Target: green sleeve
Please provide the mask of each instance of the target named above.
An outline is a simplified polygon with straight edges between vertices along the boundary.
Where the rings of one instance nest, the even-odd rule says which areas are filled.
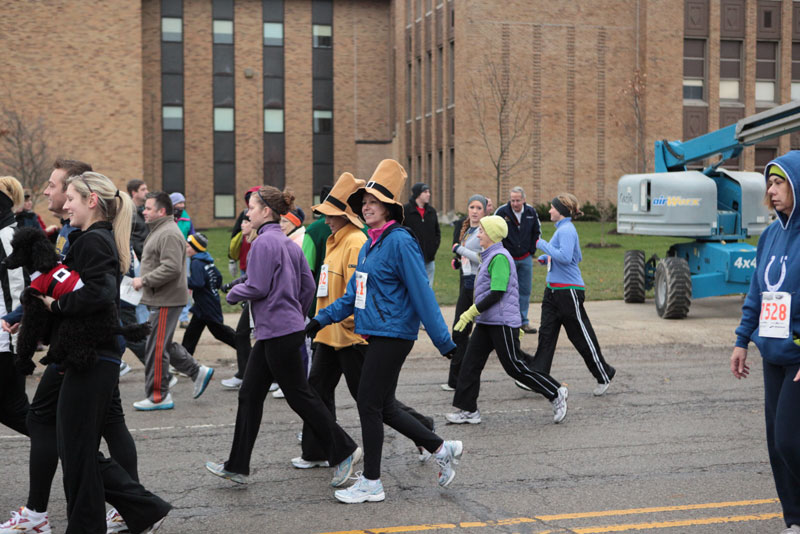
[[[311,269],[315,268],[316,254],[316,248],[310,236],[306,234],[304,237],[302,247],[303,252]]]
[[[505,292],[507,290],[510,277],[510,265],[508,260],[503,254],[497,254],[491,261],[488,267],[488,271],[491,279],[490,288],[493,291],[501,291]]]

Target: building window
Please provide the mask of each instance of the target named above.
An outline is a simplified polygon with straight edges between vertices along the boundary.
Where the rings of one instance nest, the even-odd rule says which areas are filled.
[[[455,48],[454,41],[450,41],[449,45],[448,70],[449,82],[449,86],[448,105],[454,105],[455,101],[454,95],[455,91],[455,63],[454,50]]]
[[[407,65],[406,90],[406,119],[409,120],[412,118],[412,64],[410,61]]]
[[[415,116],[420,119],[422,115],[422,58],[417,58],[416,62],[415,85],[415,94],[416,98],[415,107]]]
[[[742,41],[735,41],[726,40],[721,42],[720,55],[720,74],[719,97],[722,100],[726,100],[737,101],[741,100],[740,82],[742,77],[741,70],[742,60]]]
[[[165,130],[183,130],[183,106],[163,106],[162,111],[162,128]]]
[[[755,146],[755,165],[754,172],[763,173],[767,164],[777,157],[777,147],[763,147]]]
[[[437,56],[437,109],[443,109],[443,95],[444,91],[443,80],[443,68],[444,70],[443,61],[443,47],[438,47]]]
[[[283,24],[281,23],[267,22],[263,24],[263,42],[264,46],[283,46]]]
[[[683,98],[690,100],[704,100],[705,73],[705,39],[684,39],[684,61]]]
[[[331,25],[320,25],[316,24],[312,26],[313,48],[332,48],[332,29]]]
[[[182,42],[182,18],[162,17],[162,41],[167,42]]]
[[[758,41],[756,47],[756,88],[755,95],[756,101],[767,102],[775,102],[777,99],[777,52],[778,42]]]
[[[792,45],[792,59],[791,74],[792,78],[791,89],[791,100],[800,100],[800,42],[794,42]]]
[[[317,134],[326,133],[331,133],[333,130],[333,122],[332,120],[333,112],[324,110],[315,110],[313,113],[313,133]]]
[[[264,109],[264,132],[275,133],[280,133],[284,132],[284,111],[281,109]]]
[[[233,44],[233,21],[227,20],[213,20],[213,44]]]
[[[214,108],[214,131],[221,132],[230,132],[234,131],[234,112],[233,108]]]
[[[432,110],[433,99],[432,90],[433,83],[432,82],[432,54],[429,50],[426,57],[425,86],[425,113],[429,115]]]

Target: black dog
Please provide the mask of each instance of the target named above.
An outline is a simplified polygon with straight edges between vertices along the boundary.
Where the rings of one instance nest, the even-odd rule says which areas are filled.
[[[32,357],[39,342],[51,345],[42,363],[58,363],[78,369],[85,369],[97,360],[96,348],[101,345],[107,345],[114,336],[121,335],[131,341],[139,341],[149,334],[150,328],[147,323],[120,327],[117,310],[113,305],[106,310],[88,315],[62,317],[58,322],[38,295],[52,296],[57,284],[63,282],[70,284],[68,290],[77,290],[82,284],[78,276],[61,263],[53,245],[39,228],[23,227],[16,230],[11,243],[13,251],[0,265],[5,269],[25,268],[28,273],[42,273],[33,286],[25,289],[20,297],[23,313],[17,344],[17,353],[15,363],[19,371],[27,375],[32,373],[35,367]]]

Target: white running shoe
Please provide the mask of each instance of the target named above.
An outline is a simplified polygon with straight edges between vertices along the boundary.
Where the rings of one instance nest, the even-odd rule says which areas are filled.
[[[291,462],[294,467],[300,469],[307,469],[319,467],[329,467],[329,464],[327,460],[308,461],[308,460],[303,459],[301,455],[300,457],[291,458]]]
[[[232,390],[236,390],[240,388],[243,380],[234,376],[230,378],[221,380],[221,384],[224,389]]]
[[[214,373],[214,369],[200,364],[197,376],[194,380],[194,385],[193,398],[196,399],[200,397],[206,389]]]
[[[444,383],[442,384],[440,384],[440,388],[444,391],[446,391],[450,392],[455,391],[455,388],[454,388],[448,385],[450,384]]]
[[[602,383],[597,385],[593,391],[593,395],[596,396],[600,396],[604,395],[610,385],[610,382],[606,383]]]
[[[528,386],[522,382],[518,380],[515,380],[515,385],[519,388],[530,392],[532,389]]]
[[[175,374],[173,374],[170,380],[168,385],[169,389],[171,389],[175,387],[175,386],[178,382],[178,377],[177,373]]]
[[[431,458],[432,454],[425,449],[424,447],[419,446],[417,447],[418,451],[418,459],[420,463],[423,463],[427,461]]]
[[[481,418],[479,410],[472,412],[464,410],[460,410],[457,412],[445,414],[445,416],[448,422],[454,424],[477,424],[481,423]]]
[[[217,476],[239,484],[248,484],[248,476],[243,474],[231,472],[226,470],[223,462],[218,463],[214,462],[206,462],[205,466],[208,471]]]
[[[446,487],[451,483],[455,476],[455,471],[453,466],[458,464],[463,453],[463,445],[461,441],[444,441],[440,451],[434,455],[437,463],[439,467],[438,482],[441,487]]]
[[[380,479],[372,481],[366,479],[358,472],[356,481],[353,485],[345,489],[335,491],[334,496],[338,501],[349,504],[368,502],[379,502],[385,500],[385,494]]]
[[[130,372],[132,368],[125,362],[121,360],[120,367],[120,372],[119,374],[120,378],[124,376]]]
[[[133,403],[134,409],[141,411],[152,411],[174,409],[174,404],[170,393],[165,396],[160,403],[156,403],[147,398]]]
[[[332,487],[339,487],[345,484],[352,474],[353,474],[355,465],[360,461],[363,455],[361,447],[357,447],[351,455],[337,465],[335,469],[330,483]]]
[[[781,534],[800,534],[800,526],[794,524],[789,527],[781,531]]]
[[[29,509],[24,506],[17,511],[12,511],[10,519],[4,523],[0,524],[0,534],[31,534],[50,533],[51,529],[49,524],[47,512],[39,513]]]
[[[558,387],[558,396],[550,402],[553,404],[554,422],[557,424],[563,421],[567,413],[567,407],[568,389],[564,386]]]
[[[106,518],[107,530],[107,534],[121,533],[130,532],[124,520],[117,510],[112,507],[107,513]]]
[[[272,397],[277,399],[281,399],[285,398],[285,395],[280,387],[279,388],[278,388],[272,393]]]
[[[276,382],[272,382],[269,389],[270,392],[273,392],[280,388],[279,387],[279,386]]]

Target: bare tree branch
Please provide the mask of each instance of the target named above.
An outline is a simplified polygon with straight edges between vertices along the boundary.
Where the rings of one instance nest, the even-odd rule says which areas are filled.
[[[52,162],[48,140],[48,133],[42,117],[29,118],[12,109],[2,106],[0,110],[0,173],[12,175],[19,180],[23,187],[31,191],[32,199],[35,206],[45,186]]]

